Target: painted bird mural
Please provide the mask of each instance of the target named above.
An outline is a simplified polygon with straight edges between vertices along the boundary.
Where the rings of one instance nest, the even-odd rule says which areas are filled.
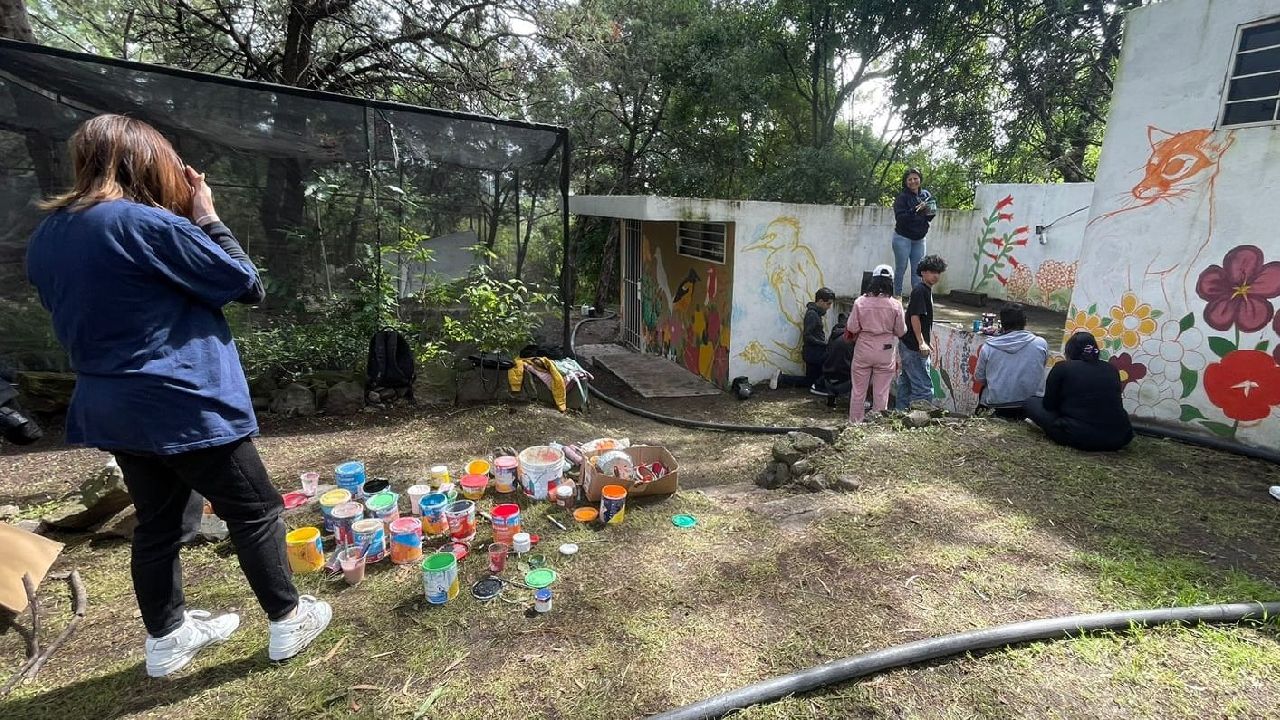
[[[811,249],[801,241],[799,220],[792,216],[779,216],[769,223],[753,243],[745,250],[767,252],[764,264],[766,280],[776,296],[780,313],[798,328],[802,328],[807,304],[813,300],[814,293],[825,284],[821,270]]]
[[[672,307],[683,314],[687,312],[692,301],[693,290],[700,279],[695,270],[691,268],[685,278],[679,283],[675,294],[671,301]]]

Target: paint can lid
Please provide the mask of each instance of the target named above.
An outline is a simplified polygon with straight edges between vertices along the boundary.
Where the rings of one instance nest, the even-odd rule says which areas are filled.
[[[437,465],[430,468],[430,473],[435,474],[447,474],[449,471],[448,466],[444,465]]]
[[[564,543],[559,546],[559,552],[563,555],[568,556],[575,555],[579,550],[579,546],[575,543]]]
[[[552,591],[547,588],[541,588],[536,591],[534,596],[536,600],[545,602],[552,598]]]
[[[478,581],[473,585],[472,590],[473,597],[478,600],[483,601],[491,600],[499,595],[502,589],[503,583],[500,579],[489,577]]]
[[[693,527],[697,524],[697,520],[695,516],[688,514],[678,514],[672,516],[671,521],[676,527],[685,528]]]
[[[293,509],[301,506],[307,504],[310,498],[305,494],[301,492],[290,492],[282,495],[282,501],[285,509]]]
[[[574,510],[573,516],[578,522],[587,523],[595,521],[598,515],[598,511],[592,507],[581,507]]]
[[[557,579],[557,575],[555,571],[549,568],[539,568],[526,573],[524,580],[525,584],[535,589],[540,589],[545,588],[550,585]]]
[[[364,471],[364,464],[360,461],[353,460],[341,464],[336,467],[335,471],[337,475],[344,476],[355,475]]]

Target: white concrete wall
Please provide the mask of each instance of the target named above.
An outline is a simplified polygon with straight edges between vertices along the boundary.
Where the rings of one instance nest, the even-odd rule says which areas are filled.
[[[1223,91],[1239,25],[1280,15],[1278,0],[1169,0],[1131,12],[1067,326],[1068,333],[1085,328],[1104,341],[1109,361],[1121,368],[1127,409],[1136,416],[1264,447],[1280,447],[1280,320],[1274,310],[1280,299],[1280,201],[1280,127],[1216,129]]]

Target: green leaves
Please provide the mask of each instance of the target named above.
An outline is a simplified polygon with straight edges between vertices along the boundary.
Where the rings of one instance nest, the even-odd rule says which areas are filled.
[[[1238,349],[1236,345],[1231,341],[1221,337],[1214,336],[1209,338],[1209,346],[1211,351],[1220,358],[1222,358]]]
[[[1189,313],[1182,317],[1179,322],[1179,332],[1183,333],[1190,329],[1194,326],[1195,320],[1193,313]]]
[[[1199,424],[1217,435],[1226,439],[1234,439],[1237,430],[1234,426],[1215,421],[1201,420]]]
[[[1183,404],[1180,406],[1181,412],[1179,419],[1182,422],[1188,422],[1200,419],[1204,419],[1205,417],[1199,409],[1191,405]]]
[[[1198,382],[1198,373],[1182,365],[1180,373],[1180,379],[1182,390],[1180,398],[1186,398],[1196,389]],[[1186,406],[1183,406],[1185,411]]]

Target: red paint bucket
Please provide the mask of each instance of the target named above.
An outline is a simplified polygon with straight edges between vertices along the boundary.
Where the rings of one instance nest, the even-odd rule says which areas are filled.
[[[521,530],[521,517],[519,505],[512,503],[503,503],[495,506],[491,513],[491,521],[495,541],[509,545],[512,543],[512,536]]]

